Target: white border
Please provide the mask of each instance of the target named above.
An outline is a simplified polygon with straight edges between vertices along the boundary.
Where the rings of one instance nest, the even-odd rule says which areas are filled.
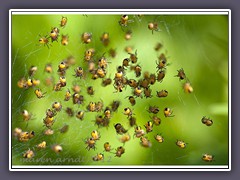
[[[226,15],[231,11],[228,9],[215,9],[211,10],[207,9],[124,9],[124,11],[121,9],[71,9],[22,9],[11,9],[13,15],[19,15],[23,14],[34,15],[44,14],[53,15],[61,13],[68,14],[104,14],[143,14],[144,11],[144,14],[169,14],[173,15],[178,14],[176,15],[198,14],[215,15],[213,14],[222,15]]]
[[[11,33],[12,32],[11,25],[12,24],[11,19],[12,13],[10,9],[9,11],[9,168],[10,172],[12,168],[11,162],[12,154],[12,133],[11,135],[12,128],[11,130],[12,125],[12,121],[11,116],[12,118],[11,111],[12,108],[11,103],[12,90],[11,88],[12,78],[11,74],[12,68],[12,56],[11,58],[12,51],[11,44],[12,40]]]
[[[64,171],[113,171],[229,171],[231,170],[227,170],[228,166],[212,165],[214,166],[184,166],[186,165],[180,166],[150,166],[152,165],[146,166],[132,166],[128,165],[124,166],[71,166],[73,165],[65,166],[60,165],[58,166],[14,166],[12,167],[17,169],[12,169],[9,171]],[[147,169],[149,168],[163,168],[161,169]],[[128,169],[120,169],[122,168],[130,168]],[[96,169],[90,169],[92,168],[98,168]],[[26,168],[24,169],[19,169],[21,168]],[[45,169],[40,169],[42,168],[47,168]],[[52,169],[54,168],[59,168],[57,169]],[[144,168],[145,169],[140,169],[140,168]],[[32,169],[35,168],[37,169]],[[77,169],[80,168],[82,169]]]
[[[125,10],[119,9],[10,9],[9,12],[9,90],[11,90],[11,69],[12,63],[11,50],[11,43],[12,39],[11,34],[11,19],[12,15],[27,15],[46,14],[50,15],[55,14],[166,14],[173,15],[177,14],[184,15],[192,14],[199,15],[228,15],[229,25],[229,67],[228,71],[229,83],[228,94],[229,92],[228,101],[228,106],[229,128],[229,165],[217,166],[214,165],[210,166],[184,166],[186,165],[178,166],[116,166],[12,166],[11,162],[12,152],[11,142],[12,138],[11,129],[11,108],[9,108],[9,170],[12,171],[75,171],[231,171],[231,10],[229,9],[123,9]],[[9,93],[9,107],[11,107],[11,93]],[[161,168],[159,169],[148,169],[150,168]],[[96,169],[88,169],[90,168],[98,168]],[[130,168],[128,169],[120,169],[122,168]],[[59,169],[53,169],[57,167]],[[145,169],[138,169],[143,168]]]

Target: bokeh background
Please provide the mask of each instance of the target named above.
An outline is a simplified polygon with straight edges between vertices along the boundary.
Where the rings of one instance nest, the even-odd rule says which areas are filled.
[[[12,57],[11,61],[12,69],[11,73],[12,87],[12,106],[11,129],[18,127],[26,131],[34,130],[36,135],[27,142],[20,142],[12,137],[12,165],[59,165],[63,164],[82,165],[228,165],[228,133],[229,129],[228,122],[228,16],[224,15],[145,15],[140,18],[131,14],[128,18],[134,21],[127,27],[121,27],[118,22],[122,15],[78,15],[61,14],[57,15],[12,15]],[[81,80],[73,76],[75,68],[79,66],[87,68],[84,58],[84,51],[89,48],[96,48],[95,60],[99,59],[104,53],[109,62],[107,76],[113,79],[117,66],[121,64],[123,59],[130,56],[123,50],[127,46],[132,46],[135,53],[137,49],[139,63],[143,71],[156,72],[156,61],[161,52],[166,53],[170,64],[167,68],[167,74],[162,83],[157,82],[152,88],[153,98],[137,98],[137,104],[132,108],[126,97],[131,95],[132,91],[129,86],[121,93],[114,93],[115,89],[112,85],[105,87],[101,87],[101,79],[93,80],[88,76]],[[99,113],[91,112],[86,113],[83,121],[68,116],[65,111],[68,106],[76,111],[85,110],[87,105],[90,101],[96,102],[102,99],[105,107],[111,104],[113,100],[122,101],[118,111],[114,113],[108,128],[98,128],[93,121]],[[145,123],[151,119],[147,110],[150,105],[157,105],[160,109],[158,115],[162,120],[161,126],[154,126],[153,131],[146,135],[152,143],[152,147],[148,148],[141,147],[139,138],[133,138],[134,128],[129,126],[127,118],[123,113],[124,108],[129,107],[133,109],[138,124],[143,128]],[[43,81],[51,75],[44,72],[44,68],[47,63],[52,63],[54,71],[53,75],[56,82],[58,78],[57,71],[59,63],[70,55],[74,56],[77,63],[66,71],[67,85],[61,92],[54,92],[52,86],[46,86]],[[62,16],[66,16],[68,20],[66,27],[60,29],[60,34],[69,34],[69,46],[62,46],[60,42],[53,42],[49,48],[38,44],[39,36],[49,35],[52,27],[59,27]],[[38,70],[34,78],[41,80],[40,88],[46,93],[46,97],[39,99],[34,95],[34,89],[20,89],[17,85],[18,80],[22,77],[28,78],[28,70],[32,65],[37,66]],[[116,134],[114,127],[115,123],[120,123],[127,128],[132,140],[124,144],[125,152],[120,158],[111,153],[103,152],[103,144],[108,141],[112,146],[114,153],[116,148],[123,145],[118,139],[121,136]],[[58,114],[53,128],[56,132],[51,136],[44,136],[43,131],[47,129],[42,125],[46,110],[56,101],[62,102],[63,110]],[[82,89],[81,93],[86,99],[84,105],[73,105],[71,100],[67,102],[64,101],[64,95],[67,89],[71,89],[73,84],[79,84]],[[182,88],[182,82],[175,76],[179,68],[183,68],[194,89],[193,94],[185,94]],[[96,150],[87,150],[84,141],[93,130],[98,130],[102,136],[96,145]],[[50,158],[51,162],[24,161],[22,155],[29,148],[35,151],[35,155],[33,159]],[[81,36],[82,32],[91,32],[93,36],[92,42],[86,45],[81,42]],[[152,33],[147,27],[148,23],[155,20],[159,23],[161,31]],[[24,122],[20,112],[25,109],[32,113],[35,117],[28,122]],[[110,36],[110,43],[106,48],[100,40],[102,32],[108,32]],[[175,117],[165,118],[162,111],[166,107],[173,108]],[[167,98],[156,98],[156,90],[168,89],[169,94]],[[210,117],[213,121],[213,125],[208,127],[200,122],[203,116]],[[204,153],[215,155],[213,162],[204,162],[201,158]],[[64,148],[61,153],[57,154],[50,148],[55,144],[59,144]],[[175,143],[177,139],[184,140],[187,144],[186,149],[180,149]],[[91,159],[98,153],[104,153],[105,160],[96,162]],[[89,84],[93,86],[95,90],[94,96],[89,96],[86,92],[86,88]],[[47,142],[47,148],[43,150],[37,150],[36,145],[44,140]],[[153,139],[155,135],[161,133],[165,140],[162,144]],[[128,41],[124,40],[124,35],[127,30],[132,30],[132,39]],[[118,55],[113,59],[107,53],[110,48],[116,49]],[[154,47],[160,41],[164,46],[160,52],[155,52]],[[65,124],[70,125],[67,133],[60,133],[59,129]],[[77,162],[60,162],[64,158],[78,159]],[[132,78],[136,77],[133,72],[127,70],[127,77]]]

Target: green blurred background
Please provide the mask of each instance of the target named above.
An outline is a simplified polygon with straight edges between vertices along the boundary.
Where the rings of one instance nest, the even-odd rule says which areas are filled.
[[[34,130],[37,136],[24,143],[12,138],[12,165],[58,165],[63,164],[86,165],[228,165],[228,159],[228,43],[228,17],[223,15],[145,15],[140,19],[130,14],[128,18],[135,21],[127,27],[121,27],[118,23],[122,15],[77,15],[61,14],[57,15],[12,15],[12,128],[18,127],[26,131]],[[84,58],[84,51],[89,48],[96,48],[95,60],[99,58],[111,48],[116,49],[118,55],[113,59],[106,53],[109,63],[107,76],[113,79],[117,66],[121,64],[123,59],[130,56],[123,50],[127,46],[133,46],[133,50],[138,52],[138,61],[143,71],[156,72],[156,60],[161,52],[166,53],[169,58],[169,64],[166,76],[162,83],[157,82],[152,88],[153,98],[138,98],[135,106],[131,107],[126,97],[132,92],[129,86],[123,93],[112,93],[116,90],[112,85],[102,88],[100,79],[93,81],[89,75],[83,80],[73,77],[74,69],[79,66],[87,68]],[[113,100],[120,100],[121,104],[117,113],[114,113],[108,128],[98,128],[93,121],[98,113],[92,112],[86,113],[83,122],[74,117],[69,118],[65,111],[66,107],[72,107],[75,111],[84,110],[90,101],[98,102],[101,98],[104,103],[104,107],[110,105]],[[141,147],[139,138],[133,138],[134,128],[130,127],[127,118],[123,113],[123,108],[128,107],[133,108],[138,125],[144,128],[144,124],[150,120],[147,110],[150,104],[161,107],[158,115],[162,120],[161,126],[154,126],[153,131],[145,136],[153,143],[151,148]],[[44,86],[44,80],[51,75],[44,73],[44,68],[47,63],[52,63],[54,71],[54,79],[58,79],[57,71],[59,62],[71,55],[76,58],[76,64],[66,71],[67,85],[61,92],[53,92],[52,87]],[[60,29],[60,34],[69,34],[69,46],[62,46],[60,42],[53,42],[49,48],[38,45],[39,35],[44,36],[50,33],[52,27],[59,27],[61,16],[66,16],[68,20],[66,27]],[[28,78],[28,69],[32,64],[39,68],[34,78],[41,80],[40,88],[47,93],[45,98],[37,99],[32,88],[27,90],[18,88],[17,81],[22,77]],[[120,158],[111,153],[104,152],[103,145],[108,140],[114,149],[122,145],[118,140],[120,136],[116,134],[114,127],[115,123],[120,123],[129,130],[132,139],[124,145],[126,151]],[[63,110],[57,115],[53,128],[56,132],[51,136],[43,136],[43,120],[46,110],[55,101],[62,102]],[[73,83],[79,84],[82,89],[81,93],[86,99],[84,105],[73,105],[71,100],[65,103],[64,95],[68,87],[70,90]],[[175,76],[179,68],[183,68],[194,89],[193,94],[185,94],[182,88],[182,82]],[[84,140],[90,136],[90,132],[97,129],[102,136],[96,145],[96,150],[86,150]],[[52,158],[52,162],[41,163],[37,162],[23,162],[22,154],[30,148],[36,153],[34,159],[45,158]],[[152,33],[147,27],[148,23],[154,20],[158,20],[161,31]],[[91,32],[93,36],[92,42],[86,45],[81,42],[81,36],[82,32]],[[34,114],[34,118],[28,122],[24,122],[20,113],[24,109]],[[110,43],[106,48],[100,40],[102,32],[108,32],[110,36]],[[201,156],[205,153],[215,155],[215,161],[209,163],[202,161]],[[170,95],[166,98],[156,98],[156,90],[167,89]],[[166,107],[173,108],[175,117],[165,118],[162,111]],[[201,123],[202,116],[210,117],[214,122],[212,126],[208,127]],[[61,144],[64,150],[58,155],[50,149],[53,144]],[[102,151],[105,157],[104,162],[94,162],[91,158]],[[183,140],[188,143],[186,149],[181,149],[175,145],[177,139]],[[44,140],[47,142],[47,149],[38,151],[35,146]],[[89,96],[86,92],[86,88],[89,84],[93,86],[95,90],[94,96]],[[153,137],[161,132],[165,140],[163,143],[158,143]],[[124,38],[124,34],[129,28],[132,32],[132,39],[127,42]],[[81,162],[59,162],[58,159],[71,158],[80,159]],[[57,130],[65,124],[69,124],[69,131],[63,134]],[[154,48],[157,42],[163,43],[164,47],[160,52],[156,52]],[[127,78],[134,78],[134,72],[127,71]]]

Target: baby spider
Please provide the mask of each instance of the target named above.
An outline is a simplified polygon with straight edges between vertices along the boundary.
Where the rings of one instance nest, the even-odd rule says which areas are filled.
[[[111,150],[111,146],[109,142],[105,142],[104,144],[104,148],[106,152],[110,152]]]
[[[119,123],[118,123],[114,125],[116,132],[116,133],[121,135],[126,133],[128,130],[127,130]]]
[[[148,87],[144,88],[144,94],[146,98],[151,98],[152,97],[151,92],[153,91],[149,88],[151,87]]]
[[[76,115],[77,118],[81,120],[83,120],[84,116],[84,111],[78,111]]]
[[[131,105],[134,106],[136,103],[136,101],[134,97],[132,96],[128,96],[128,99]]]
[[[115,156],[120,157],[121,157],[121,155],[125,153],[125,149],[121,146],[117,148],[116,151]]]
[[[127,27],[128,26],[128,22],[129,23],[135,22],[133,20],[129,20],[129,19],[128,15],[122,15],[120,21],[119,20],[119,25],[122,27]]]
[[[46,141],[43,141],[37,145],[35,146],[39,149],[45,149],[46,147]]]
[[[141,87],[136,87],[134,90],[133,94],[137,97],[141,97],[142,99],[142,91]]]
[[[183,84],[183,88],[185,92],[185,93],[189,94],[193,92],[193,88],[190,83],[191,82],[186,82]]]
[[[40,37],[39,41],[38,39],[39,43],[40,44],[41,44],[45,46],[46,45],[49,49],[49,45],[52,45],[50,44],[49,43],[49,37],[47,35],[43,37],[39,35]]]
[[[98,154],[93,157],[92,156],[93,161],[99,161],[104,160],[104,154],[100,153],[98,153]]]
[[[150,113],[157,114],[159,112],[159,108],[156,106],[149,106],[148,112]]]
[[[138,138],[143,137],[141,136],[145,135],[145,131],[139,126],[136,126],[135,129],[135,131],[134,136]]]
[[[187,142],[186,144],[185,142],[181,140],[177,140],[176,145],[181,148],[183,149],[187,146]]]
[[[146,138],[148,137],[143,137],[143,135],[140,139],[140,144],[144,147],[151,147],[152,145],[152,143]]]
[[[137,51],[136,49],[134,54],[132,53],[127,53],[130,55],[129,59],[130,59],[132,63],[137,63],[138,58],[137,55]]]
[[[111,109],[113,112],[117,111],[120,105],[120,101],[114,100],[116,101],[113,101],[111,105]]]
[[[90,33],[86,32],[82,34],[81,38],[83,43],[88,44],[91,42],[92,37],[92,33]]]
[[[109,37],[109,33],[105,32],[104,32],[100,38],[100,39],[104,46],[108,46],[109,42],[110,42]]]
[[[173,112],[174,111],[169,108],[165,108],[164,111],[164,116],[167,117],[174,117],[176,115],[172,115]]]
[[[51,148],[54,152],[58,154],[63,151],[63,149],[61,145],[56,144],[51,147]]]
[[[153,123],[150,121],[149,121],[143,126],[147,129],[146,130],[147,133],[152,132],[153,128]]]
[[[162,97],[167,97],[168,95],[168,91],[166,90],[160,90],[162,91],[157,91],[157,97],[161,98]]]
[[[94,149],[95,151],[95,145],[96,141],[92,138],[90,138],[86,140],[85,143],[86,144],[87,144],[86,150],[87,148],[88,152],[90,149]]]
[[[152,120],[154,125],[159,126],[161,123],[161,119],[159,117],[155,116],[151,117]]]
[[[208,162],[212,162],[214,160],[214,156],[209,154],[203,154],[202,159],[204,161]]]
[[[158,42],[154,48],[156,52],[157,51],[158,51],[162,49],[163,45],[163,44]]]
[[[181,69],[177,70],[178,72],[177,76],[176,74],[175,77],[179,77],[179,80],[183,80],[186,79],[186,76],[184,71],[182,67]]]
[[[36,94],[37,98],[40,98],[38,99],[45,97],[44,94],[45,96],[46,92],[43,93],[40,89],[37,89],[33,92]]]
[[[203,124],[205,124],[206,126],[210,126],[214,123],[213,122],[210,118],[206,118],[205,115],[201,120]]]
[[[166,72],[162,70],[158,72],[157,76],[157,80],[158,82],[162,82],[165,76]]]
[[[109,54],[112,58],[115,58],[117,54],[115,49],[111,48],[111,50],[110,48],[108,52]]]
[[[61,44],[65,46],[68,45],[69,41],[69,36],[67,35],[62,35]]]
[[[119,139],[120,142],[124,144],[131,139],[129,134],[123,134]]]
[[[162,135],[160,134],[161,135],[157,134],[157,135],[153,137],[155,138],[157,142],[162,143],[164,142],[164,139]]]
[[[133,115],[133,111],[129,108],[124,108],[124,113],[123,111],[124,115],[127,115],[128,117],[128,118],[132,116]]]
[[[129,118],[129,125],[132,127],[136,125],[136,118],[132,116]]]
[[[34,152],[33,151],[29,149],[29,151],[28,149],[25,153],[24,151],[23,157],[25,158],[29,158],[29,159],[33,157],[34,157]]]
[[[78,67],[73,71],[75,71],[75,75],[74,76],[76,77],[80,77],[81,79],[84,75],[84,72],[82,67]]]
[[[28,73],[30,77],[34,76],[37,70],[38,70],[37,66],[33,66],[33,64],[29,69]]]
[[[132,37],[132,31],[130,30],[128,30],[125,35],[124,38],[125,36],[125,40],[130,40]]]
[[[157,67],[156,66],[157,70],[158,71],[162,71],[163,69],[167,69],[165,68],[170,64],[168,63],[167,65],[167,59],[163,59],[156,61]]]
[[[94,129],[91,133],[91,138],[96,141],[97,140],[101,139],[99,138],[101,137],[99,132],[95,130]]]
[[[50,37],[52,41],[52,42],[57,41],[58,43],[59,29],[57,27],[53,27],[55,28],[52,28],[50,33]]]
[[[23,110],[21,113],[23,117],[24,122],[25,121],[29,121],[32,117],[33,116],[31,112],[30,114],[27,110]]]
[[[67,17],[62,16],[62,18],[60,22],[60,27],[64,28],[66,26],[68,18],[67,20]]]
[[[159,27],[157,22],[150,22],[148,25],[148,29],[152,31],[152,35],[154,31],[158,32],[161,31]]]

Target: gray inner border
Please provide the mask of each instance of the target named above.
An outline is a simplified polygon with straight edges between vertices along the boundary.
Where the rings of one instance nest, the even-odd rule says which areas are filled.
[[[10,178],[12,179],[15,173],[17,173],[16,178],[20,179],[30,178],[35,179],[52,178],[65,179],[70,176],[62,174],[59,176],[58,172],[47,172],[38,176],[33,172],[8,172],[8,151],[9,153],[8,144],[8,105],[8,97],[9,93],[8,86],[8,60],[5,64],[3,61],[8,59],[8,9],[35,8],[60,8],[58,9],[71,8],[102,8],[106,9],[121,8],[126,8],[128,9],[135,8],[139,9],[144,8],[175,9],[180,8],[184,9],[188,8],[190,9],[194,8],[201,9],[232,9],[232,38],[232,59],[236,59],[237,53],[239,51],[234,51],[234,48],[237,48],[237,40],[240,39],[235,32],[240,32],[239,23],[234,23],[236,17],[239,17],[237,8],[238,7],[237,1],[215,0],[210,1],[204,0],[194,2],[190,0],[168,0],[168,2],[159,2],[157,3],[152,0],[141,2],[144,0],[138,0],[138,2],[127,2],[122,1],[116,2],[110,2],[93,0],[89,3],[85,2],[76,2],[73,0],[69,0],[64,2],[43,0],[35,2],[27,0],[23,0],[16,2],[12,0],[0,1],[0,9],[1,29],[0,35],[1,39],[0,48],[0,52],[2,59],[0,64],[1,72],[0,70],[1,86],[0,91],[1,107],[0,109],[3,115],[1,119],[2,123],[0,126],[0,133],[2,133],[1,140],[0,162],[1,166],[0,170],[1,176],[5,179]],[[238,139],[233,137],[239,137],[240,133],[237,129],[240,122],[233,120],[236,115],[234,111],[238,106],[236,99],[238,98],[235,92],[239,92],[239,89],[234,82],[234,78],[237,78],[240,72],[236,70],[239,62],[232,60],[232,86],[233,84],[232,95],[235,101],[232,101],[232,122],[235,126],[232,126],[232,172],[206,172],[202,175],[198,174],[203,172],[162,172],[161,176],[156,174],[157,178],[166,178],[166,177],[179,179],[184,178],[191,178],[195,177],[197,179],[208,178],[213,178],[222,179],[231,178],[237,179],[238,171],[237,163],[239,158],[237,153],[239,152],[239,146]],[[82,172],[80,177],[84,178],[89,177],[93,178],[101,177],[97,174],[101,174],[103,178],[111,177],[114,179],[130,178],[145,179],[154,176],[156,172],[135,172],[134,174],[130,172],[124,172],[125,176],[115,176],[116,172]],[[27,173],[27,176],[21,175]],[[197,178],[194,174],[197,173]],[[79,172],[75,172],[73,175]],[[122,171],[117,173],[123,173]],[[236,12],[234,9],[235,6]],[[152,174],[145,174],[150,173]]]

